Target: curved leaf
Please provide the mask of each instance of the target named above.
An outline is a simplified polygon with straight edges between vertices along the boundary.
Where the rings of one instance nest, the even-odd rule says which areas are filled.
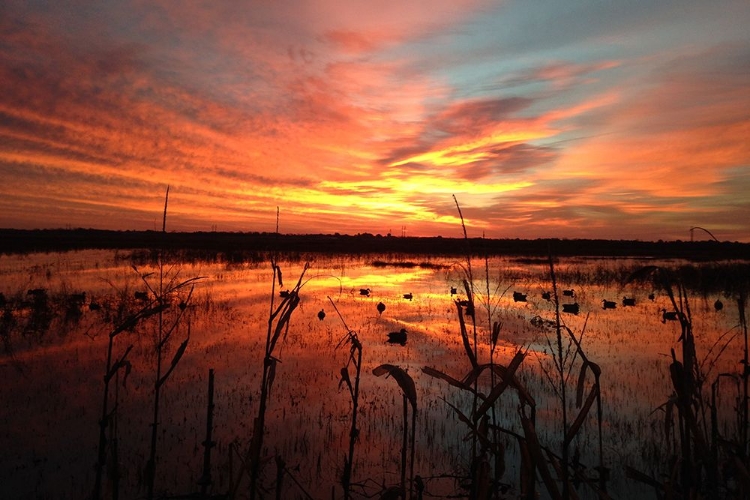
[[[464,347],[468,357],[471,363],[472,367],[477,368],[478,364],[476,357],[474,353],[469,339],[465,321],[463,315],[463,310],[458,300],[456,302],[460,327],[461,335]]]
[[[588,362],[584,361],[582,364],[578,380],[576,394],[576,400],[575,402],[576,408],[580,408],[582,404],[586,372],[588,367]]]
[[[447,382],[451,385],[458,388],[469,391],[471,390],[471,386],[448,375],[436,369],[429,367],[423,367],[422,372],[432,377],[441,379]]]
[[[593,403],[599,395],[599,388],[598,384],[594,384],[588,396],[586,401],[574,422],[569,429],[565,437],[565,442],[570,443],[580,428],[589,412]]]
[[[507,368],[503,369],[505,373],[501,375],[503,381],[493,387],[490,393],[474,415],[475,422],[480,418],[493,406],[495,402],[505,390],[509,386],[516,388],[520,394],[522,392],[518,383],[515,377],[515,372],[522,362],[525,356],[523,352],[519,350],[511,361]]]
[[[397,382],[401,388],[404,394],[412,405],[414,411],[416,412],[417,408],[417,395],[415,385],[413,379],[401,368],[397,366],[389,364],[383,364],[373,369],[373,374],[378,377],[385,375],[393,377]]]

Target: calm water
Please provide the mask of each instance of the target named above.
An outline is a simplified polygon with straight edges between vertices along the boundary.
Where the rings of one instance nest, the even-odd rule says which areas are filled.
[[[297,481],[315,497],[342,497],[339,481],[348,444],[352,401],[339,373],[349,358],[348,347],[335,348],[351,328],[363,344],[363,367],[360,391],[359,440],[356,446],[353,479],[369,494],[400,481],[402,396],[395,381],[371,374],[374,367],[387,362],[405,369],[416,383],[418,407],[415,472],[425,479],[427,493],[447,496],[461,491],[450,476],[465,473],[470,455],[469,430],[447,403],[469,413],[470,397],[445,382],[425,375],[420,369],[432,366],[460,380],[471,368],[462,344],[455,300],[467,298],[462,283],[468,269],[465,261],[422,258],[430,266],[372,265],[377,259],[393,263],[393,257],[318,257],[304,275],[300,305],[274,355],[279,359],[266,417],[264,485],[272,485],[275,472],[273,457],[281,455]],[[5,347],[0,363],[4,383],[0,387],[0,498],[84,498],[93,488],[108,334],[116,321],[141,307],[133,295],[158,285],[158,269],[144,265],[134,269],[128,256],[99,250],[74,253],[0,257],[0,291],[5,297],[3,324]],[[174,495],[199,491],[206,421],[207,373],[215,368],[214,449],[212,459],[213,492],[226,492],[232,473],[248,445],[257,408],[273,277],[272,266],[177,263],[164,268],[166,283],[199,277],[184,319],[174,332],[165,359],[167,366],[179,344],[189,335],[187,351],[162,389],[156,491]],[[671,309],[667,296],[645,284],[621,285],[623,276],[652,261],[573,259],[556,262],[559,289],[575,289],[575,298],[561,297],[561,302],[578,302],[579,314],[562,314],[562,320],[582,341],[587,357],[601,366],[604,413],[605,464],[613,471],[609,488],[615,497],[628,498],[645,490],[623,477],[626,464],[658,476],[669,448],[663,437],[663,412],[655,411],[673,393],[669,377],[670,348],[679,349],[679,322],[662,321],[662,309]],[[471,262],[478,303],[476,315],[480,362],[489,362],[489,315],[502,324],[494,361],[506,365],[518,349],[528,352],[518,375],[536,401],[538,428],[542,444],[559,451],[561,410],[545,372],[551,372],[549,346],[557,344],[550,330],[535,325],[554,318],[554,304],[541,296],[551,289],[548,266],[538,261],[499,259]],[[113,356],[118,357],[131,345],[132,372],[112,387],[110,409],[117,400],[115,428],[119,450],[121,499],[144,497],[143,472],[149,452],[156,322],[153,318],[116,337]],[[709,366],[717,357],[719,338],[726,347],[711,372],[735,371],[742,348],[736,308],[727,298],[723,310],[714,310],[715,295],[696,294],[689,299],[700,358]],[[597,425],[592,412],[573,444],[585,465],[598,465]],[[498,402],[496,413],[504,429],[521,434],[517,396],[509,390]],[[514,438],[508,438],[504,482],[517,492],[519,460]],[[302,272],[303,262],[280,262],[285,283],[274,292],[292,288]],[[36,310],[29,289],[46,289],[45,315]],[[406,345],[386,343],[388,332],[407,330]],[[574,393],[581,360],[571,360],[570,393]],[[299,488],[287,480],[286,497],[301,496]],[[86,292],[79,309],[71,306],[71,295]],[[602,309],[602,299],[618,302],[616,310]],[[635,307],[622,307],[622,296],[635,297]],[[175,306],[188,295],[186,287],[175,296]],[[513,292],[526,293],[526,301],[514,301]]]

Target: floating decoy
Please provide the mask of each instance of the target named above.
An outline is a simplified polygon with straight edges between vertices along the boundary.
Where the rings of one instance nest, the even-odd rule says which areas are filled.
[[[411,301],[413,299],[413,295],[410,291],[410,293],[403,294],[403,298]]]
[[[284,291],[280,291],[279,294],[280,297],[285,298],[290,296],[290,291],[288,290],[282,290]]]
[[[527,295],[519,292],[518,292],[513,291],[513,298],[514,302],[526,302]]]
[[[602,302],[603,306],[603,309],[615,309],[616,307],[616,302],[612,301],[604,300]]]
[[[622,305],[625,306],[635,306],[635,298],[633,297],[628,297],[624,296],[622,300]]]
[[[577,315],[579,312],[579,304],[577,303],[571,303],[567,304],[563,304],[563,312],[564,312]]]
[[[382,315],[386,308],[385,304],[381,302],[379,302],[376,307],[377,307],[378,313]]]
[[[397,343],[402,345],[402,346],[406,344],[407,338],[407,332],[403,327],[400,331],[394,332],[390,332],[387,334],[389,343]]]
[[[322,321],[324,319],[326,315],[323,309],[321,309],[317,314],[318,319]]]
[[[455,287],[450,287],[450,292],[451,296],[457,294],[457,288]]]
[[[148,299],[148,292],[136,291],[134,293],[134,297],[136,300],[143,301],[147,301]]]
[[[370,288],[366,288],[364,289],[360,289],[360,295],[363,296],[369,296],[371,291]]]
[[[572,297],[574,297],[574,290],[572,289],[566,289],[564,290],[563,291],[563,296]]]
[[[716,311],[721,311],[723,308],[723,304],[721,300],[717,299],[714,304],[714,307]]]
[[[666,309],[662,309],[662,322],[664,323],[667,321],[676,321],[678,318],[677,313],[678,315],[677,311],[667,311]]]
[[[551,299],[551,293],[549,292],[543,292],[542,294],[542,298],[545,300],[550,301]]]

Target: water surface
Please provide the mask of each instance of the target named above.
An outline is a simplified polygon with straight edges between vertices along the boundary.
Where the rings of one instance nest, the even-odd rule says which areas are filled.
[[[349,358],[348,346],[338,346],[349,330],[355,331],[363,346],[359,425],[353,476],[370,494],[400,481],[402,396],[394,380],[372,375],[372,369],[386,362],[404,368],[415,381],[419,406],[415,472],[425,479],[427,492],[438,496],[462,492],[452,477],[466,472],[470,455],[469,430],[448,403],[469,414],[469,395],[420,371],[426,365],[461,379],[471,368],[461,340],[456,301],[467,299],[463,281],[472,273],[476,305],[476,327],[468,320],[471,339],[476,332],[479,362],[489,362],[491,322],[501,322],[500,340],[492,361],[506,366],[519,349],[527,353],[518,375],[536,400],[538,428],[542,443],[556,451],[561,441],[561,407],[548,376],[552,371],[550,352],[557,347],[554,329],[542,325],[555,319],[555,304],[541,295],[552,290],[548,264],[538,260],[502,258],[471,261],[409,257],[413,264],[391,256],[331,256],[314,258],[302,278],[301,302],[274,354],[279,361],[266,416],[265,456],[269,458],[264,482],[272,486],[275,471],[272,458],[281,455],[301,486],[316,497],[342,496],[339,483],[347,448],[352,404],[339,372]],[[158,290],[160,269],[122,252],[85,251],[0,257],[1,292],[5,298],[3,331],[6,351],[0,361],[3,374],[0,443],[0,496],[4,498],[84,498],[93,488],[108,334],[117,323],[141,306],[134,293]],[[280,260],[284,283],[274,283],[272,265],[173,262],[162,267],[163,283],[176,283],[198,276],[186,315],[167,345],[166,365],[183,339],[189,338],[187,350],[162,390],[156,491],[171,495],[195,493],[202,470],[208,369],[216,370],[212,468],[213,492],[225,492],[250,439],[257,407],[269,312],[281,300],[277,292],[295,287],[305,263]],[[654,262],[649,260],[577,258],[556,261],[560,303],[579,303],[579,314],[561,314],[561,320],[582,342],[587,357],[601,366],[606,467],[612,469],[611,493],[624,499],[644,490],[623,477],[626,464],[657,474],[670,449],[663,435],[663,413],[657,410],[673,392],[669,377],[670,349],[680,349],[678,322],[662,320],[662,310],[673,309],[667,296],[647,282],[623,283],[622,278],[643,265],[679,266],[680,262]],[[143,472],[149,452],[155,366],[155,317],[116,337],[113,356],[118,357],[131,345],[132,372],[118,377],[109,408],[118,403],[110,437],[117,438],[122,498],[145,497]],[[696,292],[688,298],[700,357],[714,373],[736,370],[742,341],[736,331],[738,312],[724,296]],[[596,423],[592,412],[573,445],[589,468],[599,463]],[[497,419],[508,432],[522,433],[515,393],[507,391],[496,406]],[[502,481],[517,489],[520,461],[514,439],[507,436],[507,470]],[[190,287],[176,292],[167,318],[176,314]],[[406,344],[388,343],[387,332],[407,330]],[[47,298],[42,308],[27,292],[44,288]],[[574,393],[578,367],[571,358],[570,392]],[[288,481],[288,496],[299,496],[301,490]],[[87,294],[77,307],[71,304],[71,295]],[[719,312],[713,306],[718,297],[728,304]],[[635,306],[622,306],[623,296],[635,298]],[[603,309],[604,299],[618,303],[616,309]],[[562,289],[574,289],[574,297],[562,297]],[[514,300],[514,292],[525,295],[525,301]]]

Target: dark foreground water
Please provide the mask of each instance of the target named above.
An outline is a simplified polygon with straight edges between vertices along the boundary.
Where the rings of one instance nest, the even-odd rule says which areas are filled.
[[[534,400],[539,442],[559,455],[562,441],[562,406],[552,353],[557,353],[554,300],[545,300],[543,293],[552,291],[549,264],[531,259],[460,260],[417,258],[327,256],[312,260],[301,281],[300,301],[272,354],[277,361],[266,413],[261,483],[272,497],[276,488],[276,456],[286,463],[282,497],[343,498],[340,480],[349,446],[353,399],[340,371],[344,366],[355,382],[348,344],[340,344],[352,330],[363,345],[358,407],[358,429],[352,475],[356,497],[372,496],[400,482],[403,411],[402,391],[394,379],[372,374],[375,367],[387,363],[405,370],[415,383],[417,408],[414,473],[423,479],[426,494],[442,497],[466,494],[457,478],[468,475],[472,443],[470,428],[460,417],[471,413],[472,394],[422,371],[427,366],[461,380],[472,368],[462,339],[456,301],[468,299],[463,282],[472,272],[476,318],[465,317],[470,345],[476,344],[478,364],[489,363],[492,323],[501,324],[491,362],[506,366],[520,349],[526,355],[516,375]],[[135,297],[139,291],[149,299],[160,290],[199,277],[189,299],[190,285],[175,290],[164,313],[162,331],[183,314],[163,352],[165,371],[182,342],[189,338],[185,352],[161,388],[155,488],[158,497],[197,493],[203,470],[208,371],[215,370],[215,383],[210,493],[225,493],[237,479],[259,409],[261,377],[269,314],[282,299],[277,292],[294,288],[305,262],[279,261],[283,283],[274,282],[271,264],[173,263],[161,267],[135,263],[126,254],[98,251],[81,252],[0,257],[4,353],[0,359],[0,498],[87,498],[94,488],[109,333],[148,303]],[[666,473],[674,442],[665,435],[665,404],[673,392],[669,371],[672,348],[680,352],[680,323],[663,318],[673,307],[665,293],[647,280],[625,283],[623,279],[644,265],[681,266],[681,261],[576,258],[556,261],[560,304],[578,304],[578,314],[561,313],[560,320],[580,341],[587,358],[601,367],[603,453],[600,457],[596,411],[589,412],[570,447],[589,476],[601,460],[612,473],[606,488],[614,498],[634,498],[650,490],[625,476],[626,464],[656,477]],[[102,490],[104,498],[146,498],[144,472],[150,451],[158,314],[115,336],[113,360],[127,352],[130,365],[112,378],[108,399],[107,459]],[[736,302],[716,290],[689,290],[688,300],[698,353],[708,381],[720,373],[737,373],[744,346]],[[491,415],[501,430],[492,440],[505,446],[504,497],[517,498],[522,468],[517,436],[523,434],[517,392],[508,389],[498,400]],[[566,334],[563,341],[569,424],[580,411],[574,403],[581,362]],[[734,399],[720,399],[721,432],[733,435]],[[406,330],[406,342],[389,343],[387,333]],[[492,389],[488,370],[477,384],[485,395]],[[591,390],[592,375],[583,382],[584,396]],[[603,299],[617,303],[615,309],[604,309]],[[635,305],[623,306],[624,296],[635,299]],[[563,296],[562,289],[573,289],[573,297]],[[246,496],[247,479],[239,495]]]

